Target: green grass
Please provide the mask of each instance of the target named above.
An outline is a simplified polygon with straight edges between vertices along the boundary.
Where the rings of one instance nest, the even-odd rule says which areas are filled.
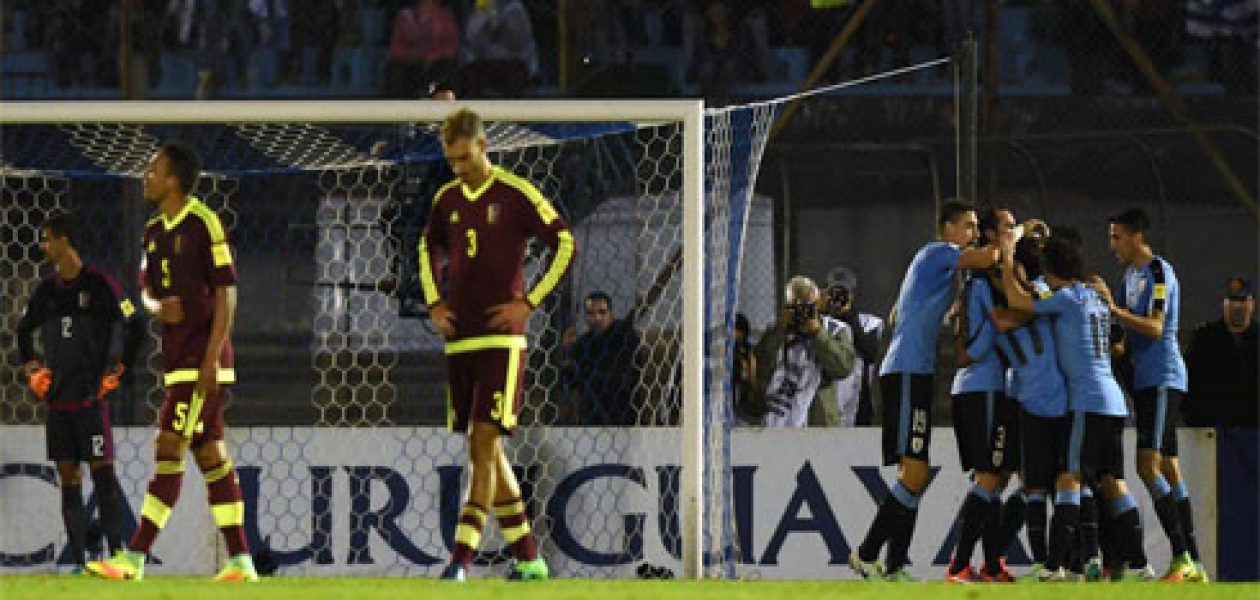
[[[649,600],[762,600],[828,598],[887,600],[894,597],[928,600],[948,598],[1019,600],[1042,598],[1058,600],[1068,596],[1073,600],[1149,600],[1176,595],[1177,600],[1191,600],[1199,598],[1253,600],[1260,596],[1260,584],[1171,584],[1149,583],[1104,584],[984,585],[957,586],[940,583],[879,584],[849,581],[739,582],[717,581],[695,582],[649,581],[559,580],[540,583],[510,583],[499,580],[475,580],[460,585],[419,578],[268,578],[257,584],[216,584],[203,577],[151,577],[141,582],[115,582],[68,576],[0,576],[0,599],[32,598],[63,600],[111,600],[225,598],[232,600],[303,600],[325,598],[403,600],[434,598],[445,600],[475,599],[540,600],[645,598]]]

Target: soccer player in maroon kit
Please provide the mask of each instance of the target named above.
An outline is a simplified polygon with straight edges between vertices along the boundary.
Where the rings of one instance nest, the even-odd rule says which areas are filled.
[[[445,338],[448,373],[448,425],[453,432],[467,433],[470,462],[469,490],[458,521],[451,561],[441,574],[442,579],[464,580],[491,508],[515,559],[509,579],[540,580],[548,578],[548,566],[538,554],[516,478],[502,447],[501,436],[514,432],[521,403],[520,388],[526,353],[525,324],[529,315],[566,275],[576,250],[570,227],[531,183],[489,162],[485,127],[477,113],[462,108],[446,117],[441,133],[444,154],[457,178],[437,191],[418,251],[423,292],[432,320]],[[553,249],[550,265],[534,287],[525,293],[523,263],[529,238],[536,237]],[[445,259],[446,271],[443,278],[441,259]]]
[[[207,483],[211,513],[226,542],[229,562],[214,578],[219,581],[258,581],[244,535],[244,507],[240,487],[224,441],[223,411],[228,399],[227,385],[236,382],[229,334],[236,306],[235,271],[226,235],[217,215],[191,193],[200,172],[200,159],[191,148],[170,142],[160,148],[144,174],[144,198],[158,203],[159,214],[147,223],[143,238],[144,256],[141,272],[144,306],[163,323],[162,347],[165,399],[159,414],[155,472],[144,501],[141,521],[128,546],[107,561],[88,563],[88,572],[110,579],[142,579],[145,559],[178,498],[186,452],[190,449]]]
[[[83,503],[81,462],[88,462],[100,510],[100,522],[111,550],[121,549],[125,502],[116,478],[113,462],[113,441],[106,394],[118,386],[118,378],[130,367],[143,339],[144,329],[135,317],[135,309],[112,276],[83,263],[76,246],[78,223],[69,213],[56,213],[42,224],[40,246],[48,263],[54,266],[57,273],[41,282],[30,299],[17,329],[17,341],[28,379],[37,396],[47,403],[46,437],[48,458],[55,462],[61,489],[61,510],[75,573],[84,568],[87,521]],[[122,323],[123,345],[121,360],[111,354],[117,324]],[[36,355],[33,338],[38,329],[42,343],[42,361]]]

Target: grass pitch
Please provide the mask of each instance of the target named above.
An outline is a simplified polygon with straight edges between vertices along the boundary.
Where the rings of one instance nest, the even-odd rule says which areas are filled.
[[[434,598],[444,600],[481,599],[525,600],[615,600],[620,599],[679,600],[801,600],[843,597],[858,600],[888,600],[893,597],[926,600],[953,598],[1007,600],[1044,599],[1101,600],[1153,600],[1157,598],[1232,600],[1254,600],[1260,596],[1260,584],[1174,584],[1146,583],[1100,584],[996,584],[958,585],[939,583],[869,583],[850,581],[687,581],[565,580],[523,583],[484,579],[455,584],[424,578],[324,578],[288,577],[266,578],[258,584],[217,584],[204,577],[150,577],[141,582],[116,582],[66,575],[60,576],[0,576],[0,599],[113,600],[220,598],[231,600],[312,600],[316,599],[391,600]]]

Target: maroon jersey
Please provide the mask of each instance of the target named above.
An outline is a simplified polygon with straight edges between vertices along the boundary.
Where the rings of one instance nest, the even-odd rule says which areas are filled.
[[[161,214],[148,222],[143,237],[145,253],[141,273],[142,284],[158,299],[174,296],[180,298],[184,319],[178,324],[163,326],[162,349],[165,385],[195,382],[211,333],[214,314],[215,288],[236,284],[236,275],[225,232],[216,214],[195,197],[190,197],[184,209],[172,220]],[[230,339],[225,342],[219,361],[219,383],[233,383],[235,379],[232,347]]]
[[[508,331],[494,330],[488,325],[490,307],[522,296],[533,306],[537,306],[554,289],[571,265],[576,249],[570,227],[531,183],[496,166],[480,189],[472,190],[457,180],[442,187],[436,195],[419,250],[423,292],[429,306],[444,299],[454,314],[457,335],[450,341],[464,344],[448,346],[448,353],[491,347],[524,347],[523,325]],[[534,287],[527,292],[524,288],[524,261],[528,240],[535,236],[553,250],[550,265]],[[441,258],[448,267],[443,278]]]

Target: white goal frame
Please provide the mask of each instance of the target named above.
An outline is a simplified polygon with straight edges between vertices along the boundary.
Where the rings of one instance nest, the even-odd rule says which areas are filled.
[[[603,122],[618,121],[645,124],[681,123],[683,140],[682,305],[682,470],[681,509],[683,577],[694,580],[703,577],[704,470],[710,466],[704,463],[703,380],[704,356],[704,190],[704,108],[701,100],[563,100],[465,101],[392,100],[384,101],[120,101],[0,102],[0,126],[25,124],[116,123],[145,124],[262,123],[380,124],[384,123],[439,122],[454,109],[466,106],[488,121],[523,122]]]

